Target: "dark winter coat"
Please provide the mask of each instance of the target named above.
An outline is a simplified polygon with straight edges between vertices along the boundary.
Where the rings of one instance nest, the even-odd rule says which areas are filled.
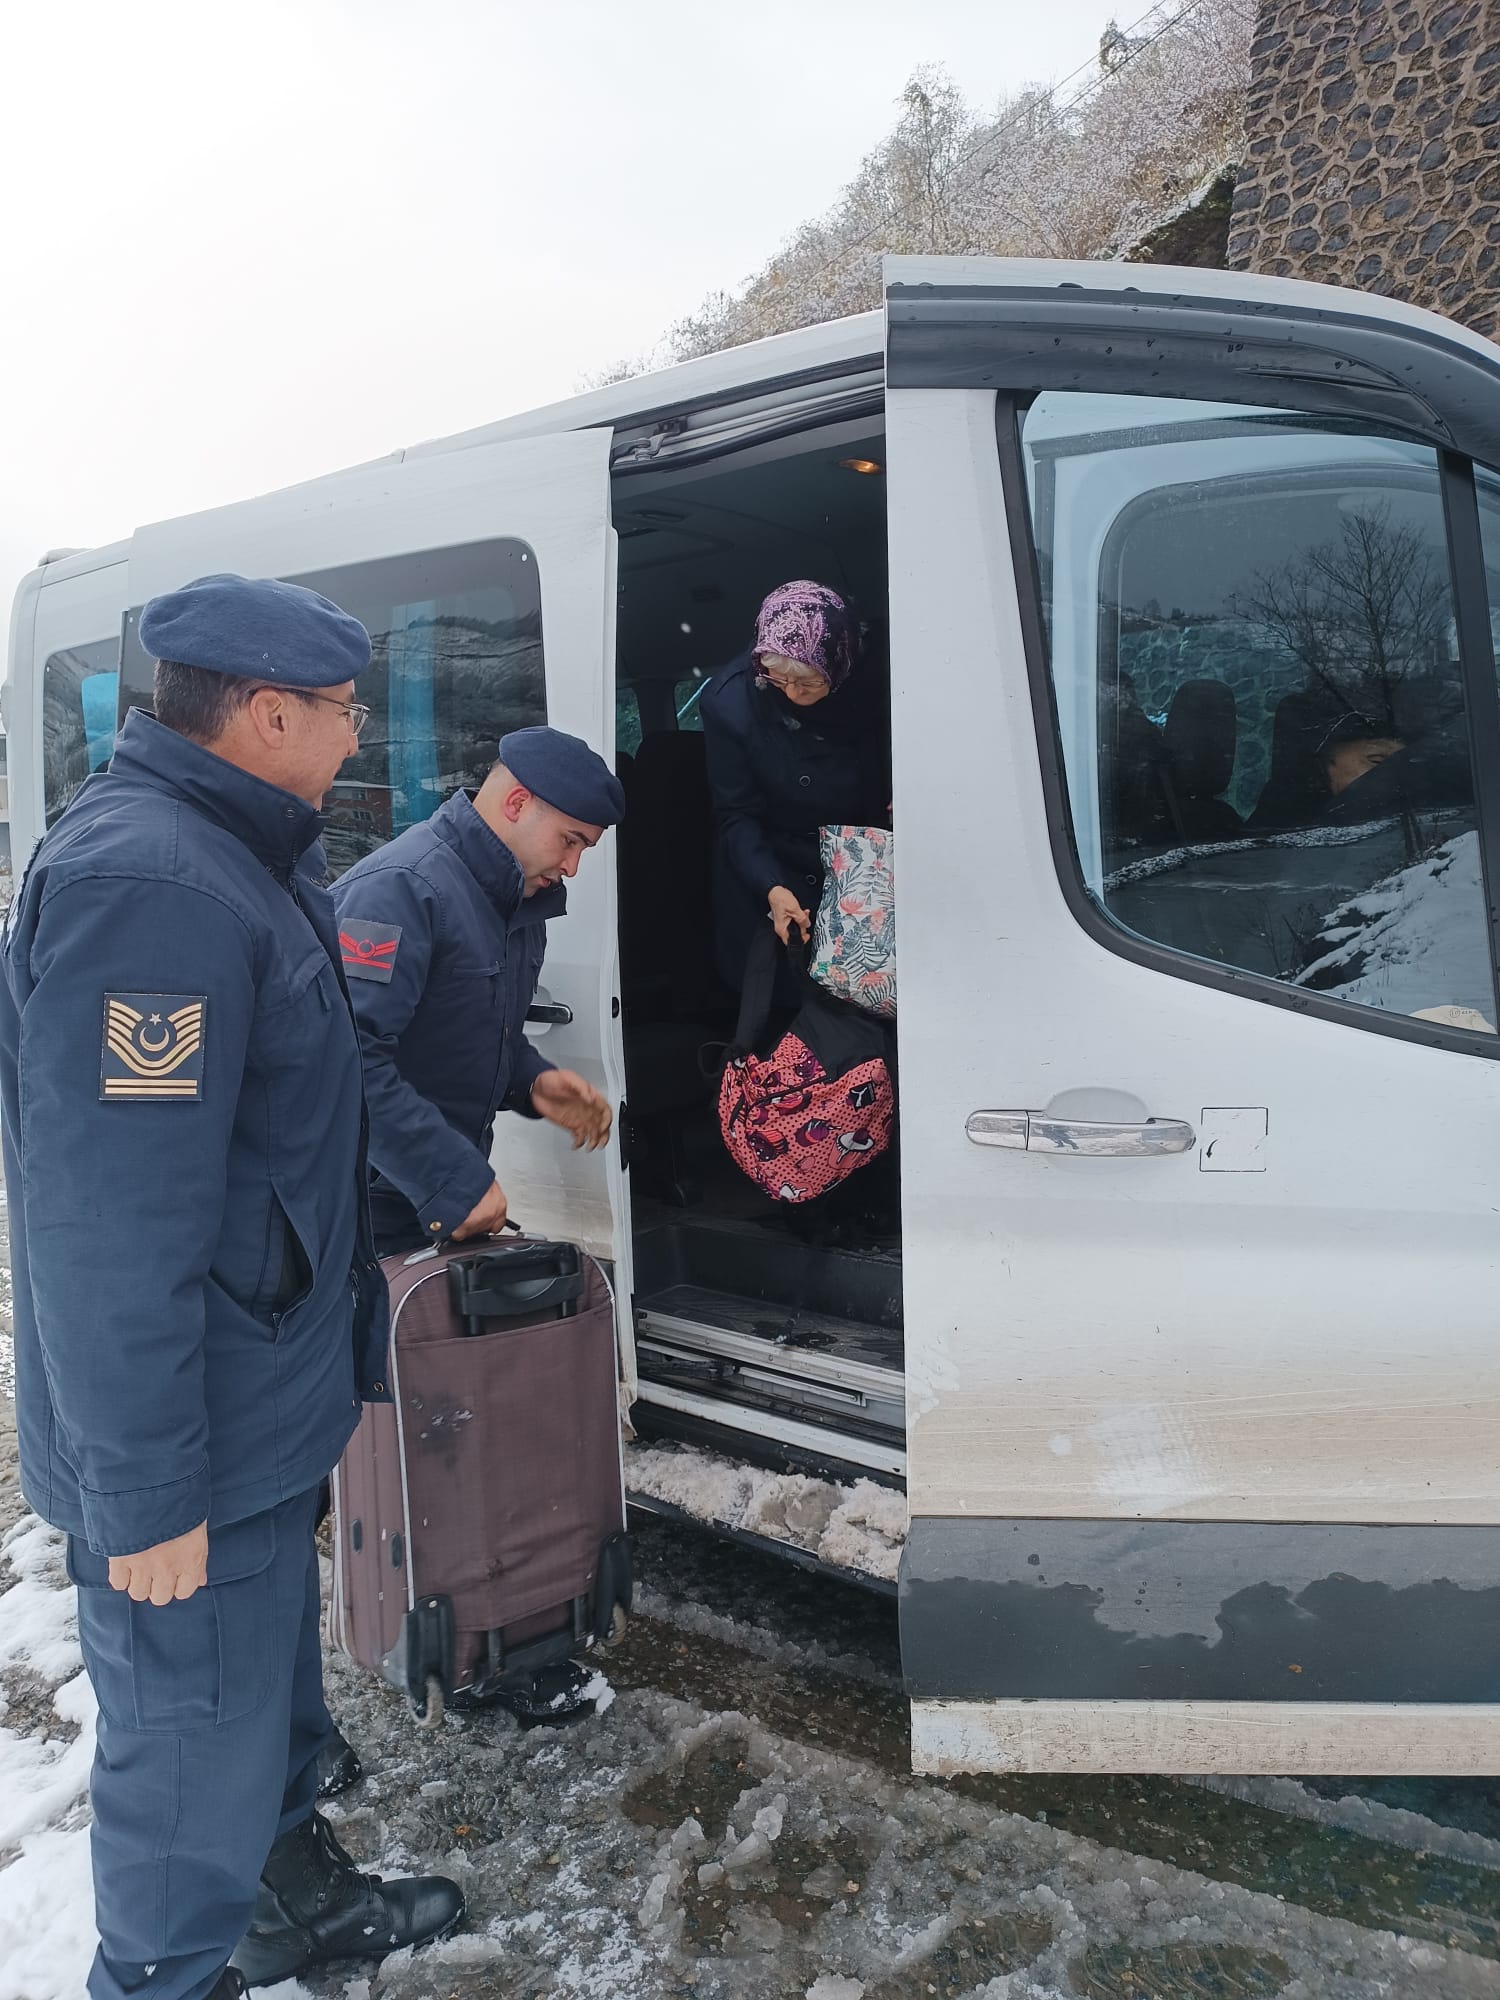
[[[524,1036],[524,1024],[544,963],[547,920],[566,911],[562,885],[525,900],[520,866],[464,792],[454,795],[432,816],[357,863],[334,886],[342,949],[360,1032],[371,1130],[372,1206],[383,1246],[418,1235],[434,1241],[464,1221],[495,1178],[489,1156],[494,1117],[502,1108],[533,1117],[529,1095],[538,1076],[552,1067]]]
[[[383,1398],[387,1301],[369,1233],[359,1047],[341,975],[330,899],[299,866],[321,826],[313,808],[134,711],[126,719],[109,770],[91,779],[40,844],[12,910],[0,956],[0,1096],[12,1237],[17,1412],[23,1492],[35,1511],[105,1555],[135,1553],[208,1522],[211,1531],[316,1487],[336,1462],[358,1418],[358,1397]]]
[[[839,691],[810,708],[799,709],[774,689],[756,687],[755,657],[748,652],[717,673],[701,698],[709,783],[716,815],[715,938],[720,973],[738,992],[753,935],[766,923],[769,890],[784,885],[815,913],[823,880],[817,831],[828,824],[885,825],[890,794],[881,683],[861,667]]]

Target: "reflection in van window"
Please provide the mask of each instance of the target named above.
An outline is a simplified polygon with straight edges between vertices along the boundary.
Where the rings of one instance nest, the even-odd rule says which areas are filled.
[[[112,753],[117,702],[119,641],[113,637],[52,653],[43,669],[43,758],[45,822],[50,828],[92,771],[103,768]]]
[[[643,731],[638,694],[635,689],[621,685],[616,687],[615,702],[615,748],[617,757],[623,755],[633,757],[640,747]]]
[[[673,700],[675,727],[680,731],[686,730],[702,732],[701,698],[709,684],[711,675],[700,672],[676,682],[673,691]]]
[[[328,824],[322,844],[334,876],[408,826],[428,818],[455,789],[477,786],[496,759],[498,739],[510,730],[547,722],[538,568],[533,552],[517,540],[499,539],[288,577],[324,594],[365,623],[372,640],[372,664],[358,679],[358,698],[372,710],[356,755],[343,766],[326,802]],[[128,614],[123,652],[124,704],[150,707],[152,666],[135,637],[138,607]]]
[[[1437,457],[1428,449],[1344,427],[1334,430],[1282,412],[1163,399],[1045,394],[1027,410],[1022,437],[1072,817],[1088,888],[1115,923],[1185,953],[1370,1007],[1493,1031],[1496,1015]]]

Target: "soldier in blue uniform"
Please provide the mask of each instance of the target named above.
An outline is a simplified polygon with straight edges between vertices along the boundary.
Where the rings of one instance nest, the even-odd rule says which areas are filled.
[[[544,961],[547,922],[566,911],[565,882],[624,810],[623,789],[602,758],[578,738],[542,726],[512,732],[499,743],[499,761],[476,792],[456,792],[434,815],[355,864],[334,886],[341,950],[360,1032],[370,1119],[371,1201],[377,1243],[382,1256],[447,1237],[459,1240],[499,1231],[507,1220],[507,1201],[489,1162],[492,1127],[500,1109],[548,1119],[572,1133],[576,1145],[601,1146],[610,1134],[611,1110],[603,1096],[582,1078],[546,1062],[522,1032]]]
[[[84,1657],[99,1703],[92,1842],[99,1949],[87,1984],[94,2000],[220,2000],[340,1957],[366,1957],[441,1934],[463,1915],[461,1892],[441,1877],[385,1883],[358,1872],[314,1807],[318,1756],[330,1726],[322,1694],[314,1520],[318,1491],[357,1422],[360,1398],[384,1398],[386,1304],[368,1221],[360,1063],[330,902],[301,865],[320,829],[319,805],[364,719],[352,693],[371,650],[363,627],[316,593],[270,581],[212,575],[145,606],[139,636],[156,660],[155,715],[129,714],[108,771],[91,779],[39,846],[11,912],[0,956],[0,1102],[12,1232],[17,1412],[23,1493],[34,1510],[66,1532]]]
[[[377,1245],[383,1256],[450,1237],[460,1241],[499,1231],[507,1221],[507,1199],[490,1163],[491,1130],[501,1109],[549,1120],[571,1133],[575,1146],[602,1147],[612,1127],[611,1106],[586,1079],[547,1063],[522,1032],[544,961],[547,922],[566,910],[566,889],[584,855],[624,813],[623,791],[603,759],[578,738],[542,726],[512,732],[499,743],[499,761],[476,792],[457,792],[431,817],[357,863],[334,886],[341,952],[360,1032],[370,1119],[371,1199]],[[590,1676],[570,1663],[535,1680],[512,1676],[493,1694],[526,1721],[558,1721],[592,1707],[574,1696]],[[326,1767],[338,1783],[359,1766],[338,1737]]]

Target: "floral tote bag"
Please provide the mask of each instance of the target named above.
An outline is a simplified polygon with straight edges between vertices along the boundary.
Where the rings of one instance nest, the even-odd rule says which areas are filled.
[[[822,828],[820,842],[825,874],[823,893],[815,924],[810,976],[826,990],[884,1020],[896,1016],[896,973],[892,833],[884,828],[841,825]]]

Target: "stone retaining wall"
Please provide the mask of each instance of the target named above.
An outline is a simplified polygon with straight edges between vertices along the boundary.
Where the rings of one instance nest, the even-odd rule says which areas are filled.
[[[1500,0],[1262,0],[1247,104],[1245,153],[1234,197],[1228,251],[1230,267],[1356,286],[1433,307],[1493,336],[1500,321]]]

